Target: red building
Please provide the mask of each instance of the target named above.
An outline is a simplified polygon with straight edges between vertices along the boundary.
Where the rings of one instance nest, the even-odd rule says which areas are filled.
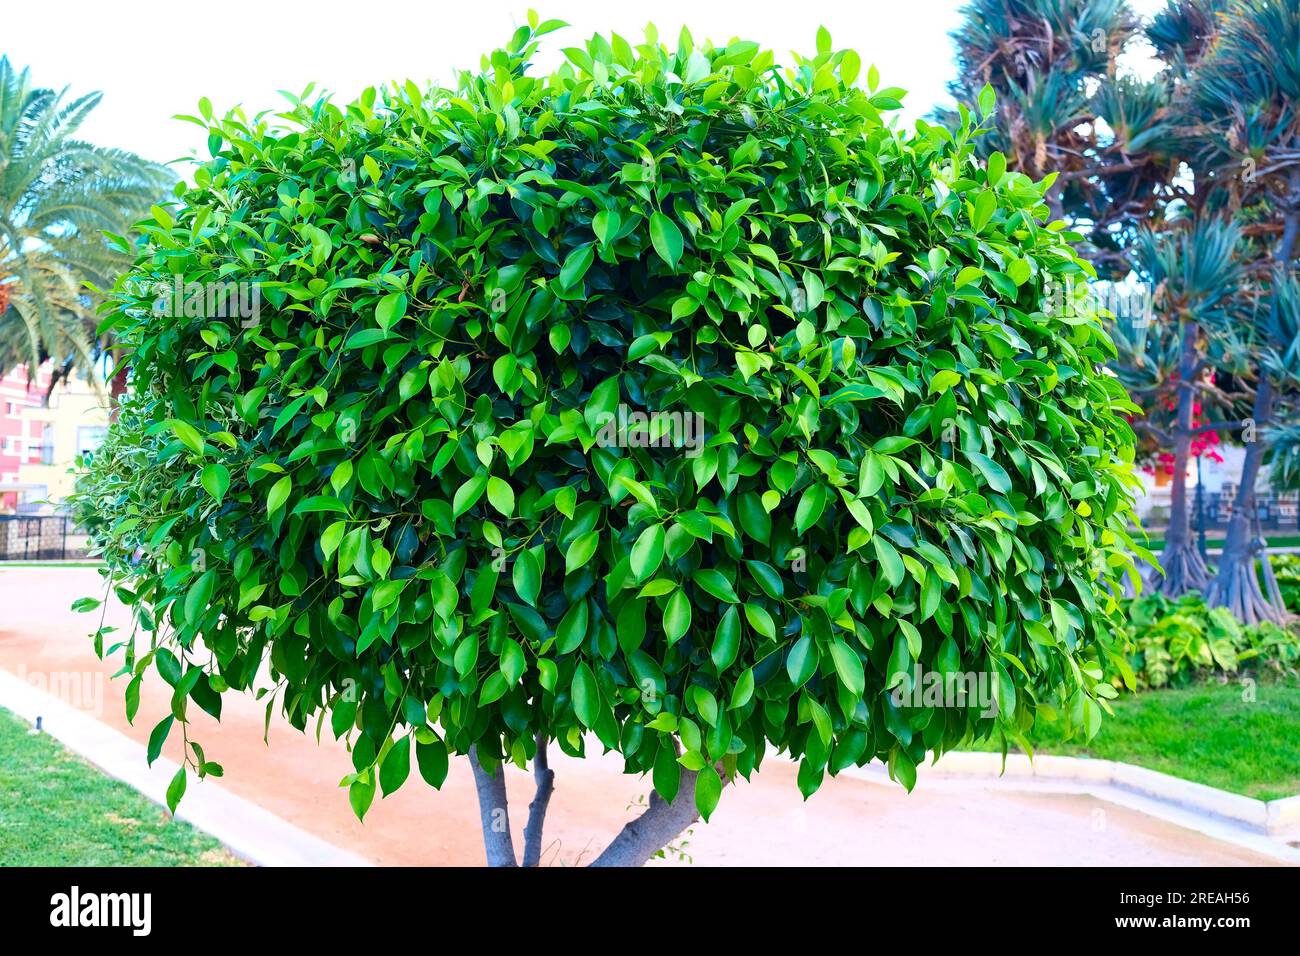
[[[45,445],[42,422],[23,416],[24,409],[41,407],[49,384],[50,375],[48,367],[42,368],[36,379],[28,383],[26,367],[17,367],[0,379],[0,512],[14,510],[17,504],[18,496],[16,492],[4,492],[4,485],[18,482],[20,466],[24,464],[41,464]]]

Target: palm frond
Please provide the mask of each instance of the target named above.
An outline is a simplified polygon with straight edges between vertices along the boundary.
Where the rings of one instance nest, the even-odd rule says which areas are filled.
[[[1162,61],[1173,66],[1178,74],[1185,75],[1189,67],[1194,66],[1209,47],[1219,28],[1218,18],[1232,0],[1168,0],[1166,7],[1154,16],[1144,32]]]
[[[6,58],[0,56],[0,282],[6,286],[6,309],[0,313],[0,372],[25,363],[30,375],[46,358],[90,370],[98,342],[93,335],[96,297],[85,283],[107,288],[129,259],[103,237],[105,231],[125,236],[176,180],[168,170],[131,153],[98,147],[73,138],[100,98],[96,93],[68,99],[66,91],[33,88],[27,70],[17,71]]]
[[[1241,226],[1227,218],[1208,217],[1189,222],[1182,228],[1157,232],[1146,228],[1140,229],[1129,251],[1133,269],[1156,289],[1157,305],[1174,315],[1184,314],[1202,324],[1223,320],[1232,308],[1243,274],[1243,266],[1238,254],[1242,241]]]

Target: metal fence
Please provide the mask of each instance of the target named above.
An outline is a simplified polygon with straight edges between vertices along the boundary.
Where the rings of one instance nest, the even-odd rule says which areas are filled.
[[[1259,528],[1268,531],[1300,531],[1300,501],[1294,492],[1280,495],[1269,492],[1256,492],[1256,508]],[[1194,494],[1191,502],[1193,526],[1199,526],[1202,520],[1206,529],[1225,529],[1231,518],[1237,491],[1229,484],[1222,492],[1204,493],[1199,502]]]
[[[0,561],[46,561],[85,557],[87,548],[86,536],[75,528],[71,518],[64,516],[0,515]]]

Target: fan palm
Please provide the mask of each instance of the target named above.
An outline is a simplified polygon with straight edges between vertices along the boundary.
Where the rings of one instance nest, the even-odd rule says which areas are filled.
[[[6,57],[0,57],[0,289],[0,374],[24,364],[30,377],[47,358],[56,361],[56,378],[78,365],[93,378],[93,360],[100,346],[93,334],[94,296],[87,283],[105,287],[129,260],[125,252],[104,240],[103,231],[125,235],[151,204],[165,195],[174,178],[166,169],[123,151],[101,148],[75,139],[76,132],[101,99],[99,93],[68,99],[67,92],[33,87],[27,70],[16,71]]]

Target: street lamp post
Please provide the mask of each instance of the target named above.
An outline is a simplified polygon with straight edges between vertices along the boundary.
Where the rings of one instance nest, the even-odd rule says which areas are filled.
[[[1197,475],[1196,500],[1198,547],[1203,560],[1208,560],[1205,520],[1204,497],[1202,478],[1202,460],[1199,454],[1196,458]]]

